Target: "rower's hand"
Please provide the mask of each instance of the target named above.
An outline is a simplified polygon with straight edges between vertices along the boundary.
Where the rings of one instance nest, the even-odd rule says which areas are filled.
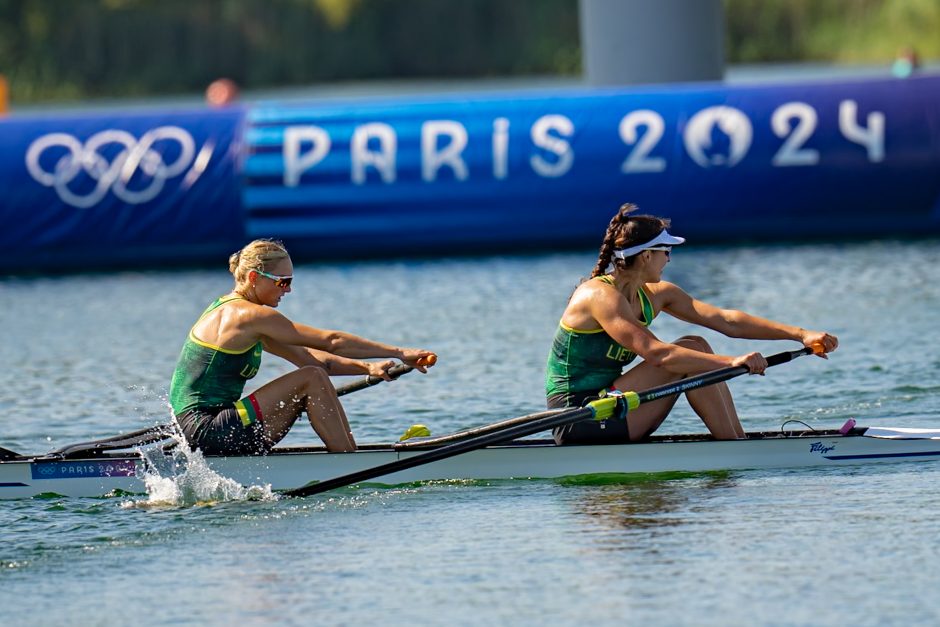
[[[736,357],[732,362],[732,367],[744,366],[748,368],[750,374],[754,374],[763,375],[768,365],[767,360],[759,353],[755,352]]]
[[[831,334],[825,332],[813,331],[804,331],[801,340],[805,347],[814,348],[814,345],[821,345],[824,352],[814,353],[821,357],[828,360],[827,353],[834,351],[839,346],[838,338]]]
[[[391,381],[392,379],[388,372],[391,367],[395,365],[395,362],[391,360],[379,362],[366,362],[368,369],[368,376],[380,378],[386,381]]]
[[[428,368],[434,365],[437,360],[436,354],[430,351],[419,349],[402,349],[401,361],[405,364],[414,368],[423,373],[426,373]]]

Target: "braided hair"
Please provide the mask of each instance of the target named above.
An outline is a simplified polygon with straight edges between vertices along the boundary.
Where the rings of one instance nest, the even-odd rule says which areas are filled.
[[[613,254],[615,250],[638,245],[653,239],[670,225],[670,220],[649,215],[630,215],[639,208],[634,203],[624,203],[611,221],[606,231],[599,253],[598,261],[591,275],[591,279],[605,274],[612,261],[617,268],[624,269],[631,267],[635,261],[636,255],[630,257],[626,259],[614,259]]]

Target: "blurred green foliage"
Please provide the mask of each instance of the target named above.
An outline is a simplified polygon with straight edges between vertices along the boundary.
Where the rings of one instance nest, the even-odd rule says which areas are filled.
[[[851,63],[889,64],[902,47],[911,46],[923,60],[940,58],[940,0],[724,0],[726,23],[726,51],[728,61],[740,63],[817,61]]]
[[[577,0],[0,0],[0,73],[7,75],[15,101],[24,102],[85,97],[120,97],[200,92],[215,78],[230,77],[244,89],[378,78],[465,77],[577,73],[579,66]]]
[[[228,77],[246,89],[382,78],[446,78],[580,74],[578,0],[0,0],[0,73],[7,77],[14,102],[26,103],[56,100],[200,93],[215,78]],[[729,62],[818,61],[889,63],[901,45],[913,45],[924,58],[940,58],[940,0],[723,0],[726,8],[727,58]]]

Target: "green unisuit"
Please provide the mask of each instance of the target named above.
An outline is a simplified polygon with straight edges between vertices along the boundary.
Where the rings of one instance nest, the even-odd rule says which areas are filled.
[[[559,322],[547,363],[546,372],[546,396],[551,397],[556,395],[598,391],[607,387],[622,373],[624,366],[634,360],[636,355],[618,343],[603,329],[591,330],[580,330],[569,327]],[[641,325],[649,326],[655,315],[652,303],[642,288],[637,290],[642,309]],[[613,286],[613,277],[605,274],[598,279]]]
[[[198,340],[191,329],[181,351],[170,387],[170,402],[175,416],[179,416],[194,408],[218,407],[230,405],[239,399],[247,381],[256,375],[260,367],[263,343],[259,342],[243,351],[233,351]],[[197,323],[217,307],[241,297],[220,297],[205,310]]]

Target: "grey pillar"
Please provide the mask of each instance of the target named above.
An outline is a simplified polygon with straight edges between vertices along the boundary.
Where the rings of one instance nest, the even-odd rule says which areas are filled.
[[[724,16],[722,0],[580,0],[580,26],[584,76],[588,85],[620,85],[688,81],[722,80],[724,72]]]

